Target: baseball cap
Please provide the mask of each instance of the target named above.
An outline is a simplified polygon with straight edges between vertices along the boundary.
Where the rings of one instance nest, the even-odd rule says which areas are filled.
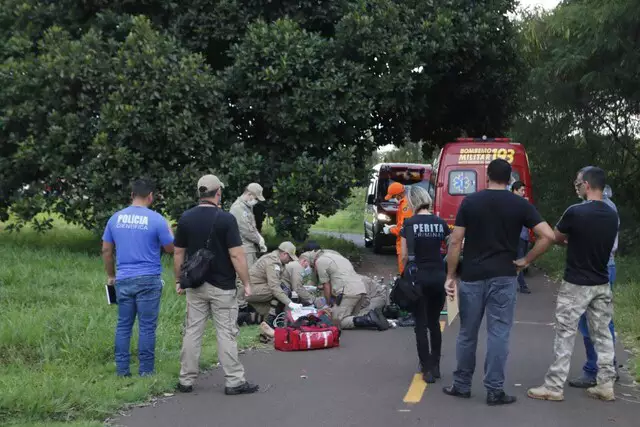
[[[293,261],[297,261],[299,259],[296,255],[296,248],[294,244],[288,241],[284,241],[286,242],[282,242],[279,246],[278,249],[289,254],[291,258]]]
[[[263,188],[260,184],[256,183],[251,183],[246,187],[248,191],[255,195],[259,201],[265,201],[265,199],[263,195]]]
[[[203,193],[207,192],[211,192],[216,190],[220,188],[224,188],[224,184],[221,182],[217,176],[210,174],[209,175],[205,175],[201,177],[198,181],[197,185],[198,191]],[[205,190],[201,191],[204,186]]]
[[[307,260],[313,267],[313,264],[317,258],[321,250],[319,249],[317,250],[313,250],[307,251],[301,254],[299,258],[304,259]]]
[[[404,191],[404,185],[401,185],[403,184],[396,182],[394,182],[389,185],[387,192],[387,195],[385,196],[385,200],[389,200],[395,196],[396,196],[403,193]]]

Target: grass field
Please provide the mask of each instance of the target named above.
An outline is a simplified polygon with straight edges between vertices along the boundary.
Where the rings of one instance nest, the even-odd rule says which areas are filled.
[[[318,233],[314,233],[312,229],[308,238],[307,241],[313,240],[319,244],[322,248],[332,249],[337,251],[355,263],[359,262],[362,252],[362,248],[360,248],[352,242],[336,237]],[[288,237],[280,237],[276,236],[275,230],[269,221],[265,221],[262,229],[262,233],[265,238],[265,241],[269,250],[273,250],[284,240],[291,239]],[[300,249],[305,242],[292,242]],[[327,230],[328,231],[339,231],[334,229]]]
[[[107,305],[104,286],[106,279],[100,256],[100,239],[88,232],[56,220],[54,229],[41,236],[27,227],[19,233],[9,233],[0,228],[0,306],[3,312],[0,327],[0,426],[99,426],[118,409],[130,404],[144,402],[152,396],[173,391],[178,378],[182,328],[185,310],[185,300],[174,293],[171,257],[163,258],[165,287],[163,294],[158,329],[156,356],[156,376],[149,378],[116,378],[113,356],[113,340],[118,307]],[[311,235],[322,247],[335,249],[356,262],[361,250],[350,242],[324,235]],[[209,327],[205,336],[201,361],[202,368],[210,368],[217,361],[214,329]],[[257,344],[257,327],[242,327],[239,339],[240,346],[245,348]],[[268,224],[264,229],[268,246],[274,249],[282,240]],[[137,372],[137,327],[132,344],[132,373]]]
[[[321,216],[316,224],[315,223],[311,230],[326,231],[331,231],[349,233],[363,233],[364,221],[365,200],[366,188],[353,188],[347,202],[346,208],[329,217]]]
[[[317,223],[312,228],[312,230],[325,231],[345,232],[352,233],[362,233],[363,231],[364,215],[356,216],[347,211],[338,211],[335,215],[328,217],[321,216]]]
[[[43,236],[26,229],[15,235],[0,230],[0,303],[3,311],[0,326],[0,425],[48,426],[67,425],[83,426],[98,425],[125,404],[143,402],[151,396],[172,390],[177,382],[182,328],[185,310],[185,299],[175,294],[169,258],[164,259],[166,284],[163,294],[158,329],[156,356],[157,376],[145,378],[120,379],[116,377],[113,356],[113,337],[117,315],[116,306],[107,306],[104,285],[106,280],[99,254],[100,241],[89,233],[73,227],[59,225]],[[208,328],[203,347],[201,365],[209,369],[217,359],[213,328]],[[256,343],[257,329],[253,327],[242,329],[239,341],[243,348]],[[132,373],[137,372],[137,338],[133,339]]]
[[[615,306],[614,317],[616,331],[621,334],[626,347],[634,352],[633,370],[637,381],[640,381],[640,267],[637,256],[616,257],[617,277],[614,287],[614,302]],[[555,280],[560,280],[563,274],[565,258],[565,250],[559,247],[555,247],[536,263],[541,267]]]

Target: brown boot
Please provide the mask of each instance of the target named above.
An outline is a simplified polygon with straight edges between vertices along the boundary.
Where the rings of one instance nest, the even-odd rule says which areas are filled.
[[[267,323],[263,321],[260,325],[261,336],[262,335],[263,335],[269,338],[274,338],[274,329],[270,327]]]

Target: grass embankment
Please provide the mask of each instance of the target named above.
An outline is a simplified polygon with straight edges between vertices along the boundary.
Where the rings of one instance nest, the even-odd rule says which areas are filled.
[[[151,396],[172,390],[177,382],[185,307],[185,298],[175,295],[170,257],[165,257],[165,282],[158,327],[156,355],[156,375],[149,378],[116,378],[113,351],[114,330],[117,318],[117,306],[107,306],[104,285],[106,280],[99,254],[100,240],[89,233],[71,226],[61,226],[41,236],[26,228],[18,234],[0,233],[0,302],[2,309],[0,328],[0,425],[54,425],[58,422],[71,422],[76,426],[97,425],[127,403],[143,402]],[[202,368],[210,368],[217,359],[214,330],[210,327],[205,335],[201,361]],[[242,329],[239,339],[240,346],[247,347],[256,342],[257,332],[255,327]],[[132,373],[137,373],[137,326],[132,343]]]
[[[330,231],[346,233],[355,233],[359,234],[363,233],[364,227],[364,217],[366,188],[353,188],[347,202],[345,209],[339,211],[335,214],[329,217],[321,216],[316,224],[312,227],[312,231]]]
[[[104,285],[106,280],[99,254],[100,239],[86,231],[56,221],[54,229],[41,236],[26,227],[19,233],[9,233],[0,229],[0,301],[2,312],[0,326],[0,425],[23,426],[98,426],[122,406],[146,401],[149,397],[173,390],[179,374],[179,358],[185,309],[185,298],[175,295],[171,256],[163,258],[165,284],[157,333],[156,364],[157,373],[154,377],[122,379],[116,377],[113,352],[114,330],[117,318],[117,306],[107,306]],[[324,235],[311,236],[324,247],[337,250],[356,261],[360,250],[350,242]],[[202,369],[210,368],[217,360],[214,329],[209,327],[205,335],[201,360]],[[244,348],[255,345],[257,336],[257,327],[242,327],[239,339],[240,346]],[[137,373],[137,326],[132,343],[132,373]],[[266,228],[269,247],[276,247],[283,239],[277,237]]]
[[[352,242],[341,238],[319,233],[314,233],[312,229],[307,241],[312,240],[316,242],[323,248],[335,250],[345,256],[353,263],[359,263],[361,259],[362,249]],[[283,237],[276,236],[273,226],[266,220],[262,230],[268,250],[274,250],[283,240],[291,240],[296,246],[299,251],[305,242],[297,242],[287,236]]]
[[[312,231],[331,231],[347,233],[362,233],[363,231],[364,215],[354,216],[351,212],[345,211],[340,211],[329,217],[321,216],[316,224],[312,227]]]
[[[616,258],[617,278],[614,287],[614,302],[615,306],[614,317],[616,331],[621,335],[626,348],[632,350],[634,354],[632,371],[635,375],[636,380],[640,382],[640,266],[637,256],[620,256]],[[564,271],[565,259],[565,248],[555,247],[536,263],[542,268],[555,280],[561,280]]]

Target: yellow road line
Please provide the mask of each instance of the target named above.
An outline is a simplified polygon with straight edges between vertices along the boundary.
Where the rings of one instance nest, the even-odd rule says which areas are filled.
[[[421,374],[415,374],[407,392],[403,400],[404,403],[417,403],[421,401],[424,392],[427,387],[427,383],[425,383],[423,379]]]
[[[412,381],[406,394],[403,400],[404,403],[416,403],[420,402],[425,391],[427,387],[427,383],[423,381],[422,374],[418,373],[413,376]],[[443,332],[446,326],[446,321],[440,321],[440,328]]]

